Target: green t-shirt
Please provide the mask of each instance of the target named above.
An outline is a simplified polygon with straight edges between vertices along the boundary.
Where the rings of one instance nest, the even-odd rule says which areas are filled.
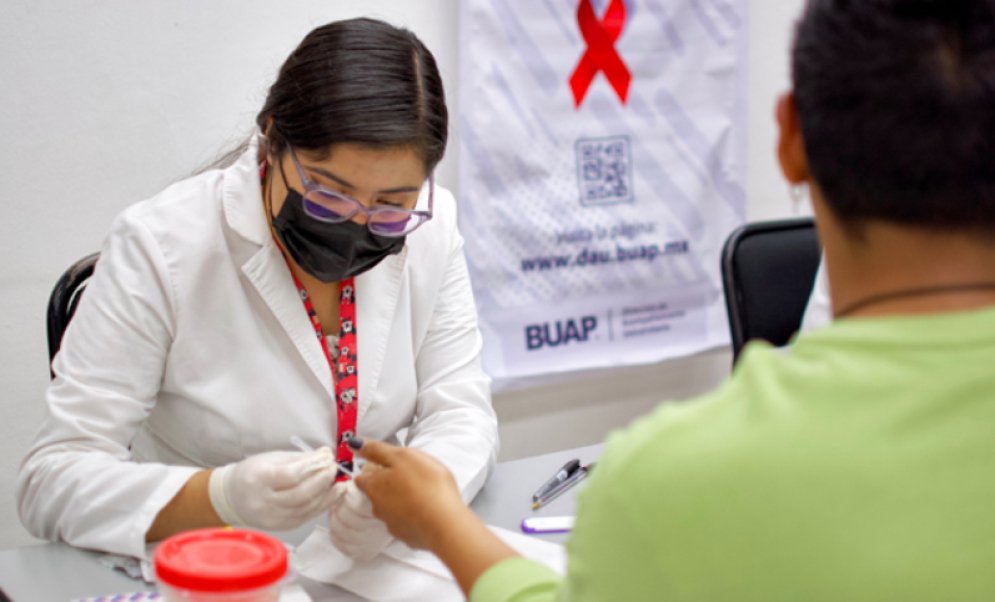
[[[702,601],[914,601],[995,600],[995,309],[929,316],[844,320],[800,338],[792,347],[778,351],[760,343],[749,346],[731,379],[714,394],[683,404],[667,404],[609,439],[607,449],[580,500],[576,528],[568,545],[569,567],[566,579],[522,558],[502,562],[483,575],[472,590],[472,602],[567,600],[578,602],[618,600]]]

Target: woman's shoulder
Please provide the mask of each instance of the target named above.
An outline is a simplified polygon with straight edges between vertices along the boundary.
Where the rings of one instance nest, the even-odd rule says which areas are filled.
[[[254,160],[255,146],[251,145],[235,163],[223,169],[212,169],[174,183],[154,196],[131,206],[119,216],[114,231],[139,229],[144,230],[165,250],[171,250],[181,255],[192,253],[198,255],[218,245],[226,244],[228,230],[233,230],[251,241],[262,236],[259,232],[267,232],[264,222],[257,167]]]
[[[149,199],[136,203],[122,214],[121,219],[141,222],[144,226],[158,234],[179,234],[189,238],[199,235],[216,235],[220,223],[227,219],[226,210],[236,209],[244,213],[253,213],[251,209],[257,209],[261,214],[261,199],[258,207],[250,207],[254,198],[260,198],[260,189],[258,173],[258,140],[254,137],[249,139],[232,154],[239,153],[237,157],[225,166],[206,170],[176,182]]]
[[[215,169],[172,184],[151,198],[135,203],[118,215],[117,222],[135,227],[142,227],[155,235],[171,232],[182,232],[193,234],[204,229],[221,216],[221,195],[223,183],[223,172]]]

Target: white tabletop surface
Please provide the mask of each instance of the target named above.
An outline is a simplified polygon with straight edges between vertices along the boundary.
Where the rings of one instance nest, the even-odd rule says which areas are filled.
[[[13,602],[68,602],[80,598],[149,590],[153,588],[100,565],[97,560],[101,553],[76,549],[60,543],[49,543],[0,551],[0,586]],[[577,457],[585,465],[595,461],[602,451],[602,444],[499,464],[491,478],[471,505],[479,517],[489,524],[520,532],[521,519],[531,516],[568,516],[574,514],[576,494],[583,488],[583,483],[537,511],[532,510],[532,494],[567,461]],[[336,587],[300,578],[300,582],[315,602],[354,602],[362,599]],[[311,533],[311,524],[295,531],[275,534],[288,543],[299,544]],[[537,536],[550,541],[566,542],[567,534]]]

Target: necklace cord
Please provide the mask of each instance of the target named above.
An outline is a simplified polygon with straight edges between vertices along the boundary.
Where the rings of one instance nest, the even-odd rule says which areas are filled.
[[[895,291],[872,296],[853,303],[842,310],[833,314],[836,319],[847,317],[858,311],[870,306],[893,300],[942,294],[956,292],[962,292],[995,291],[995,282],[976,282],[953,285],[947,285]]]

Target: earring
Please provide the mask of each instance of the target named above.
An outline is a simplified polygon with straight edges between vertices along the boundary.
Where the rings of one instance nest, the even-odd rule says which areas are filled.
[[[790,189],[789,188],[793,203],[793,214],[796,216],[800,215],[802,205],[807,199],[810,192],[809,190],[808,183],[791,184]]]

